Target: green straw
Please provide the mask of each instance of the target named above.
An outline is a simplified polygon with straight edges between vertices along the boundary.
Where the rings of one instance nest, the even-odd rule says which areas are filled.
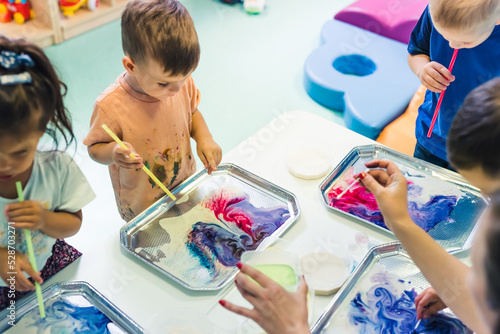
[[[28,229],[24,229],[25,237],[28,249],[29,257],[31,265],[34,271],[38,272],[35,258],[31,235],[31,231]],[[39,283],[35,281],[35,288],[38,301],[39,307],[40,316],[42,319],[46,317],[44,304],[43,300],[41,287]],[[24,197],[21,182],[17,180],[16,185],[19,201],[20,202],[24,202]]]

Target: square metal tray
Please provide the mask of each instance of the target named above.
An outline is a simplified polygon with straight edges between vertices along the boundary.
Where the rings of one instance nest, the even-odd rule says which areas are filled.
[[[263,249],[290,227],[300,215],[300,211],[296,197],[291,193],[233,164],[222,164],[209,176],[205,169],[192,176],[176,188],[172,193],[178,198],[175,203],[166,195],[134,219],[122,227],[120,234],[122,247],[138,259],[188,289],[193,290],[213,291],[221,289],[234,278],[238,271],[236,267],[226,267],[218,262],[220,271],[216,276],[207,278],[206,271],[193,274],[196,267],[186,269],[186,259],[177,254],[170,256],[168,261],[161,262],[165,255],[161,248],[170,242],[170,235],[160,226],[160,220],[165,218],[180,217],[196,206],[210,193],[215,190],[228,187],[234,188],[247,194],[249,202],[257,208],[268,208],[279,206],[286,207],[290,215],[283,224],[269,236],[262,241],[257,250]],[[186,276],[188,271],[190,276]]]
[[[51,300],[74,296],[80,296],[84,298],[100,311],[115,325],[124,332],[134,334],[143,333],[143,329],[129,317],[125,314],[88,283],[83,281],[72,281],[70,282],[53,284],[43,290],[43,298],[45,303]],[[16,302],[15,307],[16,323],[24,317],[28,313],[34,309],[38,310],[38,303],[36,295],[32,294],[31,296],[22,299]],[[11,329],[13,330],[8,333],[19,333],[9,323],[9,309],[4,309],[0,314],[0,332],[4,332]]]
[[[352,275],[332,300],[324,312],[315,323],[311,329],[312,334],[338,334],[346,332],[345,325],[348,320],[347,314],[349,305],[359,291],[369,282],[374,266],[378,264],[383,265],[388,272],[396,275],[402,280],[411,283],[411,287],[420,293],[430,285],[421,272],[404,250],[400,243],[396,242],[377,246],[371,249],[356,269]],[[453,314],[449,309],[445,309],[445,313],[452,316]]]
[[[384,233],[393,234],[390,230],[381,227],[372,222],[336,208],[329,205],[328,192],[351,171],[355,174],[362,172],[366,169],[365,163],[377,159],[387,159],[393,161],[400,168],[407,179],[414,180],[421,178],[432,178],[435,184],[442,186],[448,191],[459,191],[465,195],[452,210],[449,217],[452,223],[440,222],[432,229],[427,232],[432,237],[445,249],[450,253],[468,249],[471,247],[478,222],[487,205],[487,201],[483,197],[478,189],[472,186],[459,174],[379,145],[356,146],[322,182],[319,187],[322,199],[326,206],[331,210],[353,218]]]

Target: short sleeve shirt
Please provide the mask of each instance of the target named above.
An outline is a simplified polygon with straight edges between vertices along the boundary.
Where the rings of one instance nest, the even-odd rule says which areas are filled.
[[[79,168],[66,152],[46,152],[38,151],[35,156],[32,172],[23,192],[25,199],[37,201],[46,209],[52,211],[63,211],[73,213],[78,212],[96,197],[87,180]],[[16,251],[26,255],[28,252],[23,229],[11,229],[3,213],[0,217],[0,247],[6,248],[10,245],[15,247]],[[32,240],[38,270],[42,270],[52,253],[52,247],[55,243],[55,239],[38,230],[31,230]],[[17,199],[0,198],[0,212],[4,212],[6,205],[17,202]],[[0,280],[0,286],[6,286],[4,281]],[[15,232],[15,238],[12,237]]]
[[[440,94],[427,90],[424,101],[419,110],[416,126],[416,137],[418,142],[434,155],[447,161],[446,139],[452,121],[462,104],[467,94],[480,85],[493,78],[500,76],[500,26],[497,25],[490,36],[482,44],[470,49],[459,49],[452,72],[456,79],[446,90],[434,128],[431,138],[426,138]],[[454,50],[449,46],[449,42],[435,29],[427,6],[413,30],[408,47],[409,54],[414,55],[424,54],[430,57],[431,61],[435,61],[447,67],[449,66]]]
[[[200,98],[200,94],[191,76],[175,95],[164,100],[160,100],[133,90],[124,79],[124,73],[97,98],[90,124],[90,130],[83,142],[87,146],[99,143],[107,143],[112,141],[111,137],[101,128],[104,123],[113,130],[122,141],[130,143],[142,158],[144,163],[167,188],[172,189],[194,173],[196,169],[195,159],[192,152],[190,143],[192,124],[192,115],[197,109]],[[141,169],[124,169],[112,163],[109,170],[117,204],[122,218],[127,222],[146,209],[165,194]]]

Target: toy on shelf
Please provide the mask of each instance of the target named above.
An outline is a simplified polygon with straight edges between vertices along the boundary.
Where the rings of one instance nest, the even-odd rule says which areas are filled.
[[[25,21],[30,19],[34,17],[33,11],[32,11],[28,0],[0,0],[0,22],[5,23],[12,21],[12,19],[19,24],[23,24]]]
[[[257,14],[261,13],[264,9],[266,4],[266,0],[244,0],[244,8],[247,13],[252,14]]]
[[[262,12],[265,9],[266,5],[266,0],[220,0],[224,3],[234,5],[232,4],[243,3],[243,7],[245,11],[249,14],[258,14]]]
[[[99,4],[99,0],[59,0],[59,4],[64,16],[71,17],[75,14],[73,13],[78,10],[82,5],[86,4],[88,9],[92,11],[94,11],[98,8]]]

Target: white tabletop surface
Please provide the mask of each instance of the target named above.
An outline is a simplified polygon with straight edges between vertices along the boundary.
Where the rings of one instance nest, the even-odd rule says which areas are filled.
[[[301,111],[293,111],[282,114],[267,125],[224,156],[223,162],[231,162],[292,192],[297,196],[302,213],[298,220],[282,235],[283,239],[298,244],[319,236],[330,236],[345,246],[353,239],[356,232],[361,231],[366,233],[374,243],[383,243],[396,240],[388,234],[383,234],[343,215],[329,211],[321,200],[318,187],[322,179],[314,180],[301,180],[289,174],[285,161],[286,150],[292,141],[310,137],[319,138],[330,144],[334,153],[331,170],[342,160],[354,146],[372,144],[373,141],[332,122],[310,113]],[[45,283],[44,287],[56,282],[79,280],[86,281],[102,293],[140,325],[144,327],[152,316],[161,310],[179,307],[190,307],[204,312],[219,299],[218,292],[201,292],[188,290],[154,270],[121,249],[118,230],[98,247],[85,253],[82,257]],[[320,312],[333,297],[315,297],[315,313]],[[108,210],[117,210],[113,207]]]

